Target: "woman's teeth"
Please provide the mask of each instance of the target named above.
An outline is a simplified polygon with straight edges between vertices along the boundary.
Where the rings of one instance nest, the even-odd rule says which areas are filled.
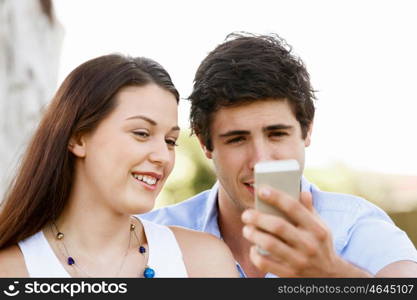
[[[133,174],[133,177],[138,180],[142,181],[150,185],[154,185],[156,183],[157,179],[151,176],[145,175]]]

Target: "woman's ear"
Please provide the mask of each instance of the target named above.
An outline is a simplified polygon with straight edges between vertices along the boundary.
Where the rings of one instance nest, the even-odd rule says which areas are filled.
[[[77,135],[72,137],[69,142],[68,147],[68,148],[76,157],[83,158],[86,156],[86,149],[85,136],[80,134]]]

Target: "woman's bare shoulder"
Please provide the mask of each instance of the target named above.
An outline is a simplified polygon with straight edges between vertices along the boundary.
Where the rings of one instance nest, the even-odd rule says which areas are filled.
[[[5,277],[28,277],[28,274],[26,268],[23,255],[20,249],[17,245],[14,245],[1,250],[0,251],[0,277],[4,278]]]
[[[173,231],[182,251],[189,277],[239,277],[235,261],[229,248],[222,240],[210,234],[180,227],[174,226],[169,226],[172,231]]]

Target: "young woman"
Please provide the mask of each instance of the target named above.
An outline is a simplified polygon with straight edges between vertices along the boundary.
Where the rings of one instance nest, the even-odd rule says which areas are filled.
[[[167,72],[155,61],[145,58],[132,58],[119,55],[107,55],[90,60],[76,68],[64,81],[47,110],[29,146],[16,176],[2,204],[0,215],[0,277],[225,277],[238,277],[235,263],[229,250],[222,241],[210,235],[177,227],[166,227],[138,219],[132,216],[151,210],[156,198],[174,165],[176,141],[179,133],[177,122],[177,108],[179,96]]]

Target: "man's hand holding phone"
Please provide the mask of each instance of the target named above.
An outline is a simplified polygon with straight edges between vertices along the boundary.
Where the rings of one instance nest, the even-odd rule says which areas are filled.
[[[294,166],[299,166],[295,161],[277,161],[275,165],[280,171],[270,167],[272,163],[266,168],[271,175],[261,177],[258,169],[265,170],[265,166],[256,168],[255,181],[256,198],[255,209],[246,210],[242,216],[242,220],[245,224],[243,231],[244,236],[255,245],[250,249],[250,257],[255,266],[265,272],[269,272],[281,277],[325,277],[358,276],[357,270],[338,256],[334,249],[330,231],[314,210],[311,192],[300,192],[300,174]],[[281,182],[281,188],[277,187]],[[271,181],[274,176],[276,180]]]

